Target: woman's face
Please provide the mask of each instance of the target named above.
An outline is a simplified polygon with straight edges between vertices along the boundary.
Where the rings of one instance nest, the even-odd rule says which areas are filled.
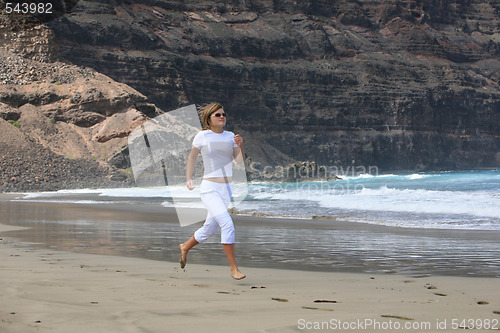
[[[226,115],[223,109],[221,108],[214,112],[210,115],[210,121],[211,125],[218,126],[224,126],[226,123]]]

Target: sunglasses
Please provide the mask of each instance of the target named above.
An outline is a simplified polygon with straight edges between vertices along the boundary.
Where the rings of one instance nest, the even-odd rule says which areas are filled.
[[[216,113],[210,116],[213,117],[218,117],[216,118],[223,117],[227,117],[227,114],[225,113]]]

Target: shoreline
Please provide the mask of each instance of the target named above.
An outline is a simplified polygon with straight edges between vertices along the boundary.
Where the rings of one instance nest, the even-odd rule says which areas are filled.
[[[322,219],[303,220],[298,219],[268,218],[234,215],[234,220],[238,234],[237,257],[240,266],[321,272],[358,272],[410,275],[500,277],[498,239],[500,232],[472,230],[424,229],[405,228]],[[120,203],[90,205],[86,204],[30,201],[0,201],[0,222],[10,225],[30,227],[30,230],[7,232],[4,236],[18,239],[22,242],[38,243],[35,247],[62,251],[101,254],[150,259],[163,262],[177,262],[177,244],[191,236],[201,223],[181,228],[178,224],[174,208],[161,207],[155,204],[131,205]],[[214,236],[210,241],[194,249],[191,261],[195,263],[226,266],[226,259],[221,253],[218,237]]]
[[[318,216],[314,216],[311,218],[288,217],[269,215],[250,215],[244,214],[230,213],[236,224],[247,224],[258,225],[279,224],[284,228],[304,227],[304,222],[308,222],[307,226],[313,226],[316,228],[330,228],[334,227],[339,230],[360,230],[380,233],[387,232],[395,234],[401,234],[422,235],[430,237],[471,237],[479,239],[497,240],[500,234],[500,230],[462,229],[428,228],[420,228],[400,226],[390,226],[386,225],[355,221],[352,222],[340,220],[336,217]],[[165,222],[178,223],[177,218],[177,214],[174,207],[166,207],[149,204],[145,204],[141,206],[132,206],[124,203],[94,204],[67,202],[56,202],[32,200],[18,201],[23,204],[38,204],[52,206],[58,206],[95,208],[106,211],[119,211],[131,213],[159,215],[163,217]],[[13,194],[10,199],[15,199],[22,198],[22,194]],[[5,199],[0,196],[0,202]],[[179,226],[184,229],[190,226],[183,227]]]
[[[356,221],[344,221],[337,217],[323,216],[300,217],[294,216],[283,216],[260,213],[247,213],[233,208],[229,210],[233,219],[241,221],[243,223],[250,223],[259,224],[264,220],[266,221],[280,223],[284,222],[288,225],[299,225],[306,221],[317,226],[333,223],[337,227],[343,230],[356,230],[361,229],[376,232],[409,233],[416,234],[423,234],[445,236],[448,234],[458,235],[463,234],[475,234],[490,238],[492,233],[500,233],[500,230],[494,229],[472,229],[442,228],[402,226],[395,226]],[[174,220],[177,224],[177,215],[174,207],[167,207],[158,205],[146,204],[139,206],[132,206],[128,204],[103,200],[107,204],[101,204],[70,202],[62,202],[47,200],[32,199],[21,201],[28,194],[24,193],[0,193],[0,202],[4,201],[19,200],[18,202],[31,203],[39,203],[49,205],[62,205],[88,207],[97,207],[100,209],[118,210],[133,212],[160,214],[164,214],[169,220]],[[95,193],[83,194],[76,193],[74,197],[94,199]],[[128,197],[119,197],[124,201]],[[163,197],[159,201],[166,201]],[[130,197],[130,199],[136,199],[136,197]]]
[[[248,278],[238,281],[231,279],[228,267],[193,264],[189,262],[185,270],[180,269],[178,263],[117,256],[86,254],[28,247],[13,238],[0,236],[0,254],[3,258],[0,286],[4,291],[0,296],[0,326],[5,333],[66,332],[84,333],[95,330],[109,332],[156,332],[190,330],[202,327],[210,332],[281,332],[318,331],[318,325],[323,325],[323,331],[332,330],[340,323],[363,323],[353,331],[387,331],[389,326],[401,329],[408,327],[417,332],[437,331],[448,332],[456,331],[451,322],[474,319],[474,324],[496,323],[500,318],[500,299],[496,296],[498,280],[494,278],[479,278],[432,276],[409,277],[404,275],[318,272],[264,268],[240,267]],[[15,228],[0,225],[0,232]]]

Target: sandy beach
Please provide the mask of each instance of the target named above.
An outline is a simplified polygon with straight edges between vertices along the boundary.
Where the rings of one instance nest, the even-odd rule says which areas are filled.
[[[1,236],[0,249],[2,259],[1,268],[0,332],[173,332],[190,331],[221,332],[378,331],[451,332],[468,327],[484,331],[500,330],[500,301],[498,295],[498,279],[431,276],[410,276],[387,274],[337,273],[240,267],[248,277],[241,281],[231,280],[227,266],[188,264],[185,270],[181,270],[177,263],[125,257],[77,253],[39,248],[12,238]],[[16,229],[16,227],[1,225],[0,232]]]

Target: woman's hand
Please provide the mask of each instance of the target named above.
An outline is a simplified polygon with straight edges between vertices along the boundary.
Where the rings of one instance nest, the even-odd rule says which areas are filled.
[[[186,187],[187,185],[188,190],[190,190],[190,191],[194,189],[196,187],[193,185],[193,181],[190,179],[189,178],[186,182]]]
[[[243,138],[238,134],[237,133],[234,137],[234,141],[241,149],[241,147],[243,144]]]
[[[237,133],[234,137],[234,141],[237,145],[238,147],[233,149],[233,157],[238,165],[243,166],[244,166],[244,156],[243,141],[242,137],[238,134]]]

